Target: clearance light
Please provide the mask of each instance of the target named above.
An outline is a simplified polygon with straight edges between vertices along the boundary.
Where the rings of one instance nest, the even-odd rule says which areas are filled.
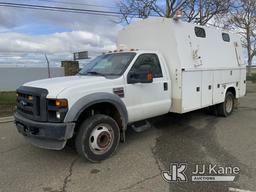
[[[68,106],[68,101],[64,99],[59,99],[55,100],[55,106],[61,108],[67,108]]]
[[[182,11],[181,10],[177,10],[176,12],[176,16],[175,19],[177,20],[181,18],[182,16]]]

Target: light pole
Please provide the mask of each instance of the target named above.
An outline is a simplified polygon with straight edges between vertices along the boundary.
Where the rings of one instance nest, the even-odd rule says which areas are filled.
[[[50,65],[47,55],[45,53],[45,56],[47,63],[48,74],[48,78],[51,78],[50,69]]]

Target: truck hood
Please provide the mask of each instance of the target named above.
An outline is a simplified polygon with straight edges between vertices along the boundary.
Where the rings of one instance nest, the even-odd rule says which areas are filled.
[[[52,78],[40,80],[29,82],[24,84],[24,86],[32,87],[41,88],[48,90],[49,94],[48,95],[49,98],[56,97],[57,97],[57,95],[67,88],[80,84],[92,84],[104,81],[106,81],[106,78],[101,76],[65,76],[67,77],[62,77]]]

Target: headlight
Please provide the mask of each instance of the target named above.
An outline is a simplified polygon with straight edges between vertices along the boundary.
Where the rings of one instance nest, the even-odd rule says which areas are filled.
[[[68,101],[65,99],[49,99],[48,102],[48,120],[51,122],[61,122],[63,121],[68,110]]]

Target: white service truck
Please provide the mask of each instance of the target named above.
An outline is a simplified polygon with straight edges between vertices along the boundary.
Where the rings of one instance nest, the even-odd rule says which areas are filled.
[[[125,141],[125,133],[128,125],[135,125],[146,119],[171,112],[180,114],[199,109],[209,107],[216,109],[218,115],[226,117],[231,114],[238,98],[244,96],[246,91],[246,66],[242,59],[242,48],[239,36],[223,30],[186,23],[176,20],[164,18],[149,18],[130,25],[119,32],[117,43],[118,50],[100,55],[88,64],[75,76],[63,77],[36,81],[27,83],[17,89],[17,111],[15,115],[15,122],[20,133],[33,144],[39,147],[58,150],[63,149],[68,139],[74,139],[77,152],[83,157],[93,162],[104,160],[113,154],[117,148],[120,141]]]

